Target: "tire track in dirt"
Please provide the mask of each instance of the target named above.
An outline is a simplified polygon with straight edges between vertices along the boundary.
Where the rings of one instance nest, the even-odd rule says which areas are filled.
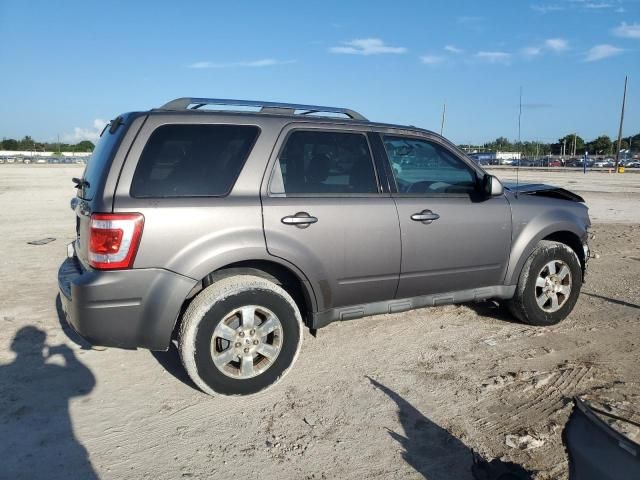
[[[577,365],[562,368],[559,372],[539,372],[522,380],[515,378],[501,388],[494,391],[481,401],[481,407],[486,406],[501,404],[505,407],[502,411],[509,411],[508,418],[501,412],[491,414],[475,421],[475,428],[484,435],[499,435],[520,429],[522,425],[531,425],[531,419],[538,419],[537,423],[544,421],[564,406],[566,398],[573,396],[580,388],[583,381],[593,370],[592,366]],[[537,380],[546,374],[552,375],[553,380],[544,382],[543,386],[536,386]],[[523,394],[528,396],[529,391],[534,394],[513,409],[512,405],[522,398]]]

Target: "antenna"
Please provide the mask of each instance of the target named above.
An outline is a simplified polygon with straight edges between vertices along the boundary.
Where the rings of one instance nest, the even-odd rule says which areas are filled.
[[[623,98],[621,111],[621,115],[619,127],[617,146],[616,158],[615,167],[615,171],[618,172],[619,164],[619,159],[621,147],[622,136],[624,116],[625,105],[626,101],[627,81],[627,76],[625,76],[625,80]]]
[[[443,105],[442,116],[440,133],[441,137],[443,134],[445,122],[446,108],[446,101]]]
[[[521,160],[522,151],[521,138],[521,126],[522,104],[522,86],[520,87],[519,102],[518,125],[518,144],[519,156],[517,160],[516,177],[516,189],[515,194],[516,198],[518,197],[519,177],[519,171]]]

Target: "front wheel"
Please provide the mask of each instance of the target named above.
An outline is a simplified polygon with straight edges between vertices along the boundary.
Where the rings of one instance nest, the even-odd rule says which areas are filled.
[[[514,297],[506,303],[509,309],[519,320],[532,325],[545,326],[556,324],[568,316],[576,304],[582,284],[582,271],[580,263],[574,251],[566,245],[558,242],[546,241],[541,241],[525,263],[521,272]]]
[[[297,358],[302,343],[303,327],[299,311],[294,301],[286,291],[277,285],[263,278],[251,275],[236,275],[218,281],[203,290],[191,303],[183,316],[179,339],[179,349],[182,362],[191,379],[206,393],[228,395],[248,395],[262,391],[278,382],[289,370]]]

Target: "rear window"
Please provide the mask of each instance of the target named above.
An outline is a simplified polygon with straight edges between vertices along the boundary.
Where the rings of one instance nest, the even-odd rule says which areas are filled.
[[[135,171],[130,191],[131,196],[138,198],[213,196],[224,196],[230,192],[259,134],[259,128],[255,126],[217,125],[166,125],[158,128],[153,132],[142,154]]]
[[[114,133],[110,133],[109,128],[105,130],[97,143],[84,171],[83,178],[85,182],[79,191],[78,196],[86,200],[93,199],[94,194],[99,185],[104,179],[110,166],[113,157],[126,131],[125,126],[121,125]]]

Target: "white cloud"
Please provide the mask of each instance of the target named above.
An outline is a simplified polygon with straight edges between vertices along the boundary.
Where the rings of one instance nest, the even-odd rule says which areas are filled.
[[[586,3],[583,8],[592,9],[604,9],[613,7],[613,5],[609,3],[605,3],[601,2],[602,3]]]
[[[450,53],[459,54],[464,52],[465,51],[453,45],[446,45],[444,48],[444,50],[450,52]]]
[[[526,47],[521,50],[521,51],[524,56],[531,57],[537,56],[541,54],[542,52],[542,48],[538,47]]]
[[[436,65],[441,63],[444,61],[444,57],[436,55],[425,55],[420,57],[422,63],[429,65]]]
[[[541,14],[547,14],[547,13],[559,11],[564,10],[564,7],[559,5],[553,5],[533,4],[535,5],[531,5],[531,9]]]
[[[623,52],[624,49],[607,44],[601,44],[593,47],[586,53],[585,62],[591,62],[600,60],[617,55]]]
[[[497,51],[480,51],[475,54],[475,57],[483,61],[494,64],[502,63],[503,64],[508,64],[511,58],[511,54],[505,52]]]
[[[542,45],[529,46],[521,49],[520,52],[522,55],[529,58],[541,55],[549,51],[559,53],[569,49],[569,43],[567,40],[560,38],[552,38],[544,41]]]
[[[73,133],[67,133],[62,135],[62,141],[66,143],[77,143],[84,140],[89,140],[95,144],[98,140],[102,131],[108,122],[101,119],[94,119],[92,128],[87,128],[75,127]]]
[[[555,52],[560,52],[568,49],[569,45],[567,40],[560,38],[551,38],[544,41],[545,47]]]
[[[622,22],[619,26],[613,29],[612,33],[617,36],[620,37],[634,39],[640,39],[640,23],[629,24]]]
[[[244,68],[254,68],[265,67],[295,63],[295,60],[287,60],[285,61],[268,58],[266,59],[262,59],[250,61],[245,61],[222,63],[218,63],[207,61],[201,61],[188,65],[188,68],[197,69]]]
[[[395,47],[387,45],[383,40],[376,38],[368,38],[364,39],[357,39],[346,42],[342,42],[342,46],[336,46],[329,49],[330,53],[342,54],[365,55],[390,54],[402,54],[408,50],[404,47]]]

